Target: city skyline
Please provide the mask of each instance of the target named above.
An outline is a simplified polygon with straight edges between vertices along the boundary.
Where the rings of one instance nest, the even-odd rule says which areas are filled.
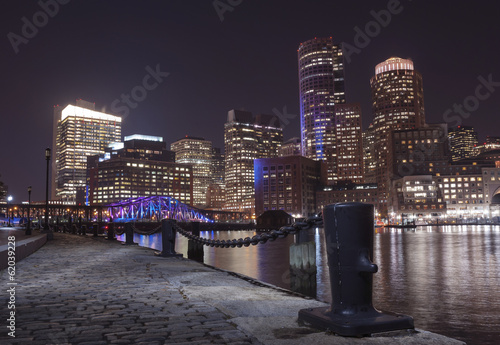
[[[350,102],[361,102],[364,130],[372,120],[369,80],[376,64],[393,56],[412,59],[423,76],[427,123],[446,122],[473,126],[483,142],[486,135],[499,135],[491,125],[500,103],[495,91],[500,74],[491,45],[498,25],[493,16],[498,5],[474,4],[474,12],[468,4],[446,2],[435,5],[402,1],[394,8],[395,1],[370,1],[345,4],[341,9],[325,2],[307,6],[280,1],[271,4],[242,2],[223,14],[215,9],[211,1],[204,4],[175,4],[141,3],[131,1],[100,3],[55,2],[49,0],[28,4],[9,4],[4,12],[0,32],[4,33],[2,64],[4,78],[2,147],[11,149],[4,152],[0,170],[1,178],[17,202],[27,199],[27,186],[33,185],[33,200],[41,200],[44,189],[44,149],[51,146],[52,106],[71,104],[80,98],[95,102],[96,109],[123,116],[123,135],[138,133],[163,136],[169,144],[182,135],[202,136],[213,142],[215,147],[222,147],[225,117],[229,109],[244,109],[257,113],[280,114],[283,119],[285,140],[299,134],[299,111],[296,51],[299,43],[315,37],[333,37],[336,42],[344,42],[352,47],[346,59],[346,94]],[[326,20],[332,13],[341,13],[336,21]],[[134,95],[128,102],[122,95]],[[477,96],[479,85],[486,85]],[[35,15],[43,10],[47,15]],[[475,111],[463,110],[464,106]]]

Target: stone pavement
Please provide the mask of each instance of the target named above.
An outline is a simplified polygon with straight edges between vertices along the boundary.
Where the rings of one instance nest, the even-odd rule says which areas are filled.
[[[264,286],[183,258],[165,258],[154,256],[151,249],[134,246],[125,246],[116,241],[56,233],[53,241],[48,242],[34,254],[16,263],[15,288],[15,338],[9,337],[9,312],[14,310],[5,308],[9,300],[9,276],[5,269],[0,272],[2,312],[0,322],[0,344],[94,344],[302,344],[464,344],[455,340],[424,331],[410,332],[395,332],[367,338],[344,338],[297,324],[297,314],[299,309],[325,305],[321,302],[292,295],[281,289]]]

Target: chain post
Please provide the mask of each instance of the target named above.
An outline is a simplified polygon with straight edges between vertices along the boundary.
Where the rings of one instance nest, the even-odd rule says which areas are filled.
[[[116,240],[115,235],[114,227],[114,223],[109,223],[107,227],[108,227],[108,235],[107,240],[112,240],[110,241]],[[100,222],[99,225],[101,224]]]
[[[327,250],[332,298],[331,306],[311,309],[304,309],[299,311],[299,320],[310,324],[316,328],[329,330],[342,336],[364,336],[375,333],[414,328],[413,319],[409,316],[377,311],[372,304],[372,295],[373,275],[378,269],[377,265],[372,262],[373,254],[374,222],[374,206],[370,204],[356,203],[341,203],[326,206],[323,211],[325,242]]]
[[[176,221],[172,219],[163,219],[161,225],[162,223],[162,251],[155,254],[163,257],[182,257],[182,254],[175,253],[175,242],[176,236],[175,223]]]

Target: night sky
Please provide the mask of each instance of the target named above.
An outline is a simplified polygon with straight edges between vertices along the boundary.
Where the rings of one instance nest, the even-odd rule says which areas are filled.
[[[284,1],[244,0],[196,1],[60,0],[59,8],[50,5],[51,16],[41,14],[42,8],[38,1],[5,1],[0,15],[1,51],[0,63],[2,88],[1,99],[2,122],[0,174],[15,202],[27,201],[27,186],[33,185],[32,200],[44,200],[45,190],[45,164],[44,149],[52,144],[53,106],[72,104],[79,98],[95,102],[97,110],[125,115],[122,131],[123,136],[136,133],[163,136],[168,145],[184,135],[200,136],[213,141],[214,146],[223,147],[223,126],[229,109],[243,109],[256,113],[272,114],[286,107],[288,123],[284,126],[285,139],[299,135],[297,49],[300,42],[316,37],[332,36],[335,41],[348,43],[354,49],[345,65],[347,101],[362,103],[364,129],[372,120],[369,79],[373,76],[375,65],[392,56],[413,59],[415,66],[423,75],[426,116],[427,122],[444,122],[443,114],[455,104],[463,104],[466,98],[474,109],[462,124],[475,126],[482,140],[488,135],[499,136],[500,87],[496,85],[481,89],[481,100],[475,103],[475,91],[481,76],[500,82],[500,66],[499,62],[500,4],[492,1],[399,1],[324,1]],[[149,70],[158,70],[157,83],[144,94],[137,93],[143,100],[125,110],[121,97],[141,85]],[[372,11],[386,10],[390,5],[393,12],[383,25],[368,23],[375,20]],[[354,42],[358,31],[365,32],[367,23],[372,36],[368,42]],[[27,28],[35,19],[39,26],[34,33]],[[450,114],[450,124],[455,125],[460,115]],[[215,11],[214,3],[224,10]],[[50,4],[56,0],[41,0]]]

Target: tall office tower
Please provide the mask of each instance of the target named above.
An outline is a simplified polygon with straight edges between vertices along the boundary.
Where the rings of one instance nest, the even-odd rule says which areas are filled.
[[[301,43],[298,50],[298,61],[300,101],[301,131],[302,155],[313,160],[325,160],[328,168],[328,183],[334,183],[337,179],[335,145],[336,141],[334,128],[335,104],[345,103],[344,73],[343,56],[341,45],[334,43],[331,38],[317,38]]]
[[[376,173],[376,178],[379,188],[379,204],[378,211],[384,216],[387,212],[387,199],[390,186],[392,160],[391,143],[392,131],[397,130],[410,129],[423,127],[425,120],[422,75],[414,69],[413,61],[409,59],[404,59],[393,57],[375,66],[375,76],[371,78],[372,107],[374,118],[373,122],[375,133],[375,158],[377,162]]]
[[[279,120],[276,116],[270,115],[256,115],[254,118],[250,112],[235,110],[228,111],[228,119],[224,127],[225,157],[225,172],[226,200],[224,206],[224,210],[245,212],[255,214],[254,179],[254,160],[260,158],[268,158],[277,157],[279,148],[283,140],[283,135]]]
[[[170,196],[185,204],[192,205],[193,191],[192,187],[193,175],[192,166],[188,164],[175,163],[175,153],[166,149],[166,144],[161,137],[142,135],[126,136],[123,143],[113,143],[104,154],[92,156],[87,159],[87,182],[89,187],[88,198],[89,204],[108,204],[133,198],[155,196]]]
[[[55,179],[52,189],[52,198],[70,202],[83,202],[86,183],[87,157],[94,155],[103,154],[110,143],[121,141],[121,117],[95,111],[95,104],[81,100],[77,100],[75,105],[68,105],[64,108],[56,106],[54,110],[54,132],[53,145],[54,151],[52,155],[54,162],[52,172]]]
[[[220,185],[224,185],[224,159],[225,155],[222,153],[220,148],[213,147],[212,150],[212,183],[214,183]]]
[[[350,181],[354,183],[364,183],[363,153],[361,121],[361,107],[359,103],[335,104],[335,122],[336,144],[337,168],[337,179],[340,181]]]
[[[225,200],[225,191],[224,174],[225,170],[224,163],[225,165],[224,159],[225,155],[222,153],[220,148],[215,148],[215,146],[212,150],[212,181],[207,189],[206,198],[206,208],[216,210],[222,210],[224,206]]]
[[[193,205],[196,207],[204,207],[206,203],[206,195],[208,186],[212,183],[213,179],[212,172],[212,142],[198,137],[185,136],[171,144],[171,150],[175,152],[175,159],[176,163],[181,163],[193,165]]]
[[[374,151],[375,141],[375,134],[373,124],[370,124],[368,128],[362,133],[363,147],[364,176],[365,183],[376,183],[376,178],[375,174],[376,168],[376,163]]]
[[[467,126],[460,126],[449,130],[448,135],[450,145],[451,155],[452,161],[457,161],[461,159],[471,158],[478,154],[477,150],[478,142],[478,134],[473,127]]]

